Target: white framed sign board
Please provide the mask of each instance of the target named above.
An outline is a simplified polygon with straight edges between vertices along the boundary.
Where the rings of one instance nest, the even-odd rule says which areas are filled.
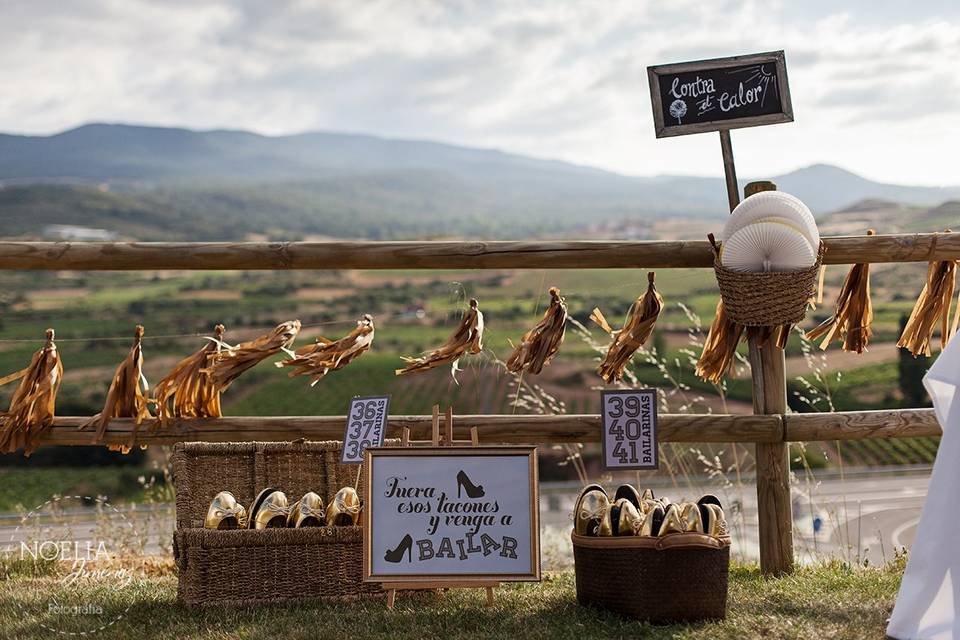
[[[361,464],[364,459],[364,450],[369,447],[379,447],[383,445],[386,430],[390,395],[380,396],[354,397],[351,401],[347,415],[347,425],[345,431],[341,456],[341,464]]]
[[[657,469],[659,464],[657,425],[657,389],[639,389],[637,390],[606,390],[601,392],[601,404],[602,446],[604,466],[609,469],[636,470],[650,470]]]
[[[453,581],[460,583],[499,581],[540,581],[539,508],[536,448],[532,447],[493,447],[370,448],[365,451],[365,463],[368,475],[365,493],[364,542],[364,580],[369,582],[400,583],[404,582]]]

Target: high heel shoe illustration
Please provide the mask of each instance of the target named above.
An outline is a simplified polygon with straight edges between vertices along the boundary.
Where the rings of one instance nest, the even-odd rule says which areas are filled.
[[[385,561],[393,563],[397,563],[401,562],[405,553],[406,553],[408,562],[412,562],[412,551],[413,539],[410,534],[406,534],[402,539],[397,547],[393,550],[386,550],[384,556]]]
[[[458,500],[461,496],[461,489],[465,490],[469,498],[480,498],[485,496],[485,492],[482,485],[474,485],[464,471],[460,470],[456,477],[458,485]]]

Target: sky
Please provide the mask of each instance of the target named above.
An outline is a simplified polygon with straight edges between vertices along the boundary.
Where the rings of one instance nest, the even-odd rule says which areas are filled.
[[[956,0],[858,0],[726,1],[722,0],[532,1],[463,0],[456,2],[353,0],[346,1],[106,0],[0,0],[0,65],[6,79],[0,97],[0,132],[49,135],[90,121],[245,130],[274,135],[323,130],[440,141],[564,160],[633,175],[683,174],[723,175],[717,132],[657,140],[654,135],[646,69],[650,65],[784,49],[795,122],[732,131],[738,174],[758,179],[819,162],[835,164],[873,179],[906,184],[960,185],[960,3]]]

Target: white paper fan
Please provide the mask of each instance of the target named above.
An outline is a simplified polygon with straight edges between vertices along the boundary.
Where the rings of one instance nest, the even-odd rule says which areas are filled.
[[[816,262],[816,253],[802,233],[792,226],[775,222],[759,222],[742,228],[722,243],[721,262],[725,267],[738,271],[751,272],[778,271],[795,271],[811,267]]]
[[[720,239],[724,240],[729,239],[737,232],[748,225],[769,218],[779,218],[792,221],[801,231],[815,252],[819,250],[820,236],[814,217],[807,206],[796,197],[782,191],[765,191],[754,194],[744,200],[733,210],[725,225]]]

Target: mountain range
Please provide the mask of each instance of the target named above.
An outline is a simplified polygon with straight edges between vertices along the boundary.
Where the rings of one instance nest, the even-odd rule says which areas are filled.
[[[620,220],[653,221],[668,217],[719,219],[727,214],[723,179],[682,176],[633,177],[569,163],[427,141],[396,140],[364,135],[320,132],[271,137],[243,131],[208,131],[110,124],[90,124],[49,136],[0,135],[0,236],[36,235],[43,226],[57,224],[103,228],[138,239],[239,239],[254,234],[265,237],[318,236],[383,238],[461,236],[498,238],[548,234],[575,237],[583,229]],[[771,178],[779,188],[801,197],[818,215],[850,207],[868,198],[925,207],[960,198],[960,187],[942,188],[877,183],[835,166],[820,164]]]

